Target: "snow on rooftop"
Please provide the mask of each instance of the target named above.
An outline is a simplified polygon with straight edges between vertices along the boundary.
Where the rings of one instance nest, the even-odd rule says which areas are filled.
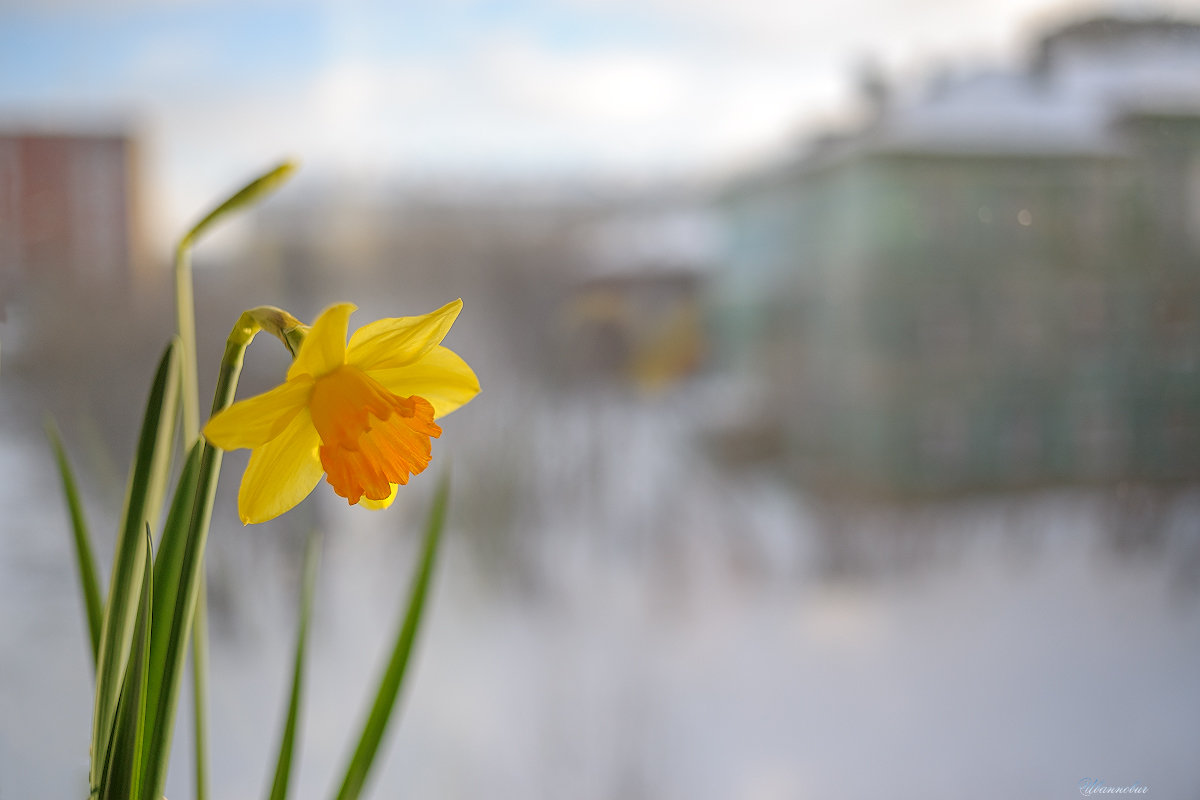
[[[891,109],[877,129],[875,144],[881,149],[895,150],[985,152],[1103,153],[1111,151],[1112,145],[1104,131],[1108,110],[1086,97],[1034,81],[1024,74],[1013,72],[982,71],[952,78],[944,77],[921,96]]]
[[[1183,101],[1190,101],[1195,110],[1200,111],[1200,35],[1200,31],[1191,31],[1189,36],[1132,32],[1124,37],[1103,41],[1062,44],[1050,64],[1050,80],[1065,93],[1088,98],[1115,111],[1131,103],[1143,108],[1152,106],[1156,100],[1177,109]]]
[[[1200,115],[1200,25],[1102,20],[1053,33],[1043,41],[1043,53],[1032,68],[1009,69],[979,68],[958,72],[944,71],[919,91],[894,95],[872,128],[863,135],[860,143],[874,150],[980,154],[989,153],[1113,155],[1120,151],[1110,123],[1129,113],[1163,113]]]

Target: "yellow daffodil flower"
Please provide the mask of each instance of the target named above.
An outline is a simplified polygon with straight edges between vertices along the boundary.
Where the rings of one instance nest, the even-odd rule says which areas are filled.
[[[347,303],[331,306],[318,317],[304,339],[282,385],[260,395],[235,403],[212,417],[202,432],[211,444],[225,450],[248,448],[252,451],[239,492],[239,515],[245,524],[267,521],[294,507],[312,492],[323,474],[338,495],[369,508],[386,508],[395,497],[397,486],[424,470],[431,460],[431,438],[440,437],[441,429],[433,420],[461,407],[480,391],[474,371],[457,355],[440,344],[460,312],[462,301],[457,300],[425,316],[381,319],[356,330],[347,343],[348,318],[356,306]]]

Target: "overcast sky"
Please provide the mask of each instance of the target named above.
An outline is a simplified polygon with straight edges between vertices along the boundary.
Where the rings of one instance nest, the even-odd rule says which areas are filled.
[[[1090,9],[1200,13],[1200,0],[1089,3],[1076,0],[644,0],[445,0],[434,2],[367,0],[110,0],[106,3],[71,0],[0,1],[0,125],[95,124],[131,127],[143,140],[147,178],[163,192],[163,222],[172,225],[209,197],[282,154],[298,155],[314,175],[640,175],[717,173],[764,157],[804,131],[835,123],[853,109],[853,66],[874,58],[900,80],[914,80],[938,62],[1018,62],[1037,28]]]

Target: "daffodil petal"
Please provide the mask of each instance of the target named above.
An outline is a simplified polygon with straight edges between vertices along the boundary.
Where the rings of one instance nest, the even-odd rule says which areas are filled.
[[[238,505],[240,518],[244,524],[260,523],[280,515],[294,507],[310,494],[322,477],[323,471],[318,455],[320,439],[307,410],[299,412],[277,437],[253,450],[239,490]]]
[[[313,384],[312,380],[305,376],[283,384],[267,392],[235,403],[214,415],[204,427],[203,434],[210,443],[224,450],[258,447],[279,435],[300,410],[305,407]]]
[[[366,373],[390,392],[402,397],[417,396],[424,397],[434,408],[434,419],[448,414],[471,400],[480,390],[478,378],[464,360],[448,348],[436,346],[418,361],[407,366],[395,368],[370,370]]]
[[[391,492],[389,496],[382,500],[372,500],[364,495],[358,502],[358,506],[372,510],[380,510],[388,508],[393,502],[397,496],[399,485],[394,483],[391,486]]]
[[[401,367],[417,361],[438,345],[447,334],[462,308],[462,300],[458,299],[429,314],[421,316],[382,319],[368,324],[359,329],[351,336],[346,356],[347,362],[364,370],[377,370]]]
[[[346,363],[346,340],[349,316],[357,307],[350,303],[341,303],[329,307],[318,316],[305,338],[296,357],[287,374],[288,381],[305,373],[317,378]]]

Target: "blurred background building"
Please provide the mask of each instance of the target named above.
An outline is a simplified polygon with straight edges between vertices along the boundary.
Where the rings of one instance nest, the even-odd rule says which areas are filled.
[[[785,442],[792,466],[816,482],[884,490],[948,492],[1066,482],[1200,478],[1200,24],[1175,20],[1092,18],[1044,32],[1025,65],[1009,71],[945,71],[916,89],[864,81],[870,115],[859,128],[817,139],[795,160],[768,166],[731,184],[721,200],[730,222],[729,263],[713,292],[722,365],[767,401],[750,405]]]
[[[31,381],[56,398],[46,409],[94,420],[104,418],[116,408],[127,407],[126,388],[118,382],[106,382],[95,391],[79,391],[77,377],[115,369],[158,348],[140,333],[143,325],[154,327],[168,320],[167,295],[168,277],[161,265],[148,258],[143,155],[133,133],[80,126],[32,126],[0,130],[0,318],[5,370]],[[112,430],[114,440],[125,430]]]
[[[137,245],[143,220],[136,205],[137,166],[134,142],[128,135],[79,134],[0,131],[0,306],[25,284],[49,282],[62,286],[79,285],[94,288],[115,285],[127,287],[144,258]]]
[[[132,138],[122,134],[0,132],[0,309],[24,288],[39,284],[55,284],[64,289],[78,284],[89,289],[130,287],[135,273],[145,262],[138,246],[142,219],[137,204],[137,159]]]

